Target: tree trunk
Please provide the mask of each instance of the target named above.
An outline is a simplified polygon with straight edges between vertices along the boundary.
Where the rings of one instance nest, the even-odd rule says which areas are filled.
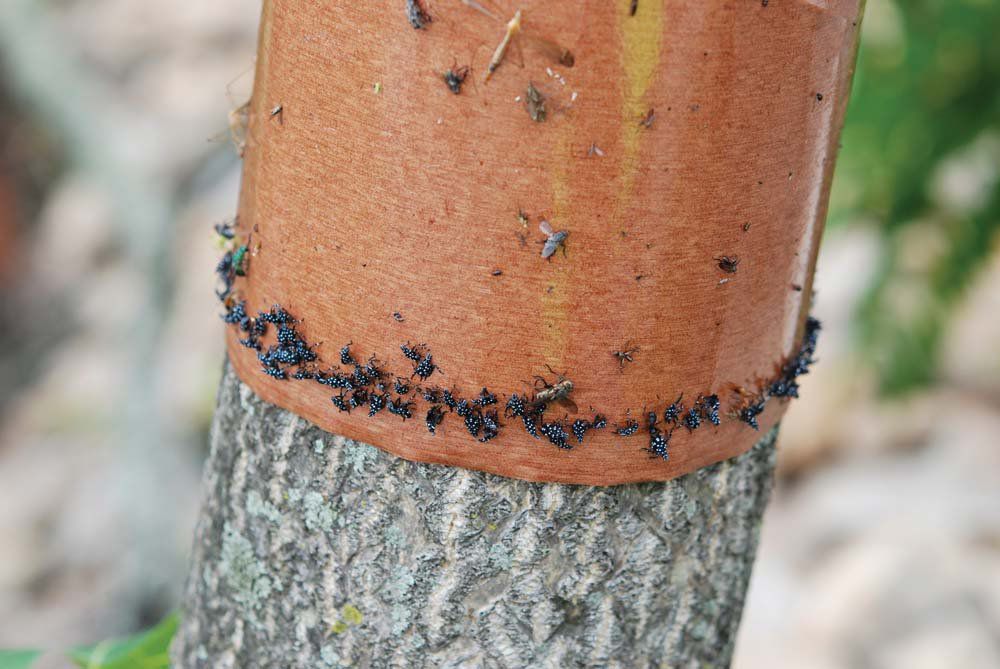
[[[773,471],[775,431],[769,432],[749,453],[668,482],[599,487],[527,482],[459,468],[409,462],[364,444],[326,433],[291,413],[260,400],[226,365],[218,400],[205,479],[207,494],[196,536],[182,623],[172,651],[177,667],[715,667],[729,664]]]

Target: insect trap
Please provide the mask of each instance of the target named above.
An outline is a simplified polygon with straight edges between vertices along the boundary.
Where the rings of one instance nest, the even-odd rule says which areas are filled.
[[[443,463],[524,479],[601,485],[668,479],[746,451],[777,423],[814,359],[820,323],[808,317],[813,270],[854,59],[856,3],[528,2],[518,7],[468,1],[448,3],[299,3],[293,13],[267,2],[246,136],[239,214],[218,272],[232,364],[243,381],[265,399],[328,429],[415,461]]]

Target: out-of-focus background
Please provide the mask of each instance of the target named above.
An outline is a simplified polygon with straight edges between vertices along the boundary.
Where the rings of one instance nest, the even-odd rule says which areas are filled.
[[[178,3],[171,0],[0,0],[0,646],[62,648],[148,627],[177,603],[199,496],[199,477],[223,353],[212,269],[218,253],[211,226],[234,212],[240,166],[228,136],[227,113],[247,100],[251,86],[259,0]],[[1000,234],[1000,4],[990,0],[869,0],[857,75],[818,273],[816,313],[824,323],[818,358],[782,428],[778,487],[766,520],[735,661],[737,669],[1000,667]]]

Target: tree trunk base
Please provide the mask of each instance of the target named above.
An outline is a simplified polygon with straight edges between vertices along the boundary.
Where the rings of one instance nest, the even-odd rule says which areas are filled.
[[[520,481],[469,470],[408,462],[367,445],[326,433],[290,413],[260,400],[227,366],[220,387],[205,477],[206,495],[195,540],[181,626],[171,651],[175,665],[182,668],[266,667],[721,667],[729,664],[773,472],[775,429],[746,454],[668,482],[624,485],[606,488]]]

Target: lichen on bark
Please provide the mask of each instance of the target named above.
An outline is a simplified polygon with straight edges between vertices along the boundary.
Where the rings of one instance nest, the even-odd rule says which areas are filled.
[[[767,433],[749,453],[668,482],[599,487],[525,482],[457,468],[408,462],[364,444],[323,432],[297,416],[260,400],[227,366],[221,384],[205,477],[206,496],[195,540],[181,626],[171,651],[176,667],[727,667],[756,547],[760,520],[771,487],[775,432]]]

